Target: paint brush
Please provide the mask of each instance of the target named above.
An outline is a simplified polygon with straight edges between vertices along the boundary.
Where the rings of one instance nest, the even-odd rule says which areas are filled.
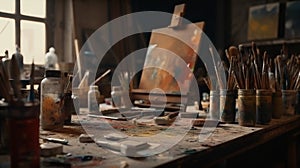
[[[262,69],[261,73],[261,77],[262,81],[261,86],[262,89],[269,89],[269,84],[268,71],[269,67],[268,60],[268,56],[266,51],[265,50],[263,57]]]
[[[10,71],[12,82],[12,86],[14,94],[14,95],[17,99],[19,102],[21,99],[21,87],[22,87],[20,79],[20,70],[19,68],[17,59],[15,55],[13,55],[11,59]]]
[[[282,56],[280,55],[278,56],[277,57],[278,68],[280,79],[280,83],[281,89],[284,89],[284,68],[283,70],[284,67],[282,61]]]
[[[299,70],[297,77],[296,82],[295,80],[294,90],[298,90],[299,89],[300,81],[300,72]]]
[[[232,90],[234,87],[234,82],[233,71],[232,73],[233,69],[233,61],[234,63],[233,58],[232,56],[231,58],[228,72],[227,85],[227,90]]]
[[[211,81],[209,77],[204,77],[203,80],[209,89],[209,90],[213,90],[214,89],[212,85]]]
[[[217,80],[220,88],[223,89],[224,89],[224,86],[220,77],[219,74],[217,66],[215,59],[215,55],[214,55],[212,47],[209,47],[209,50],[212,57],[213,62],[216,75]]]
[[[93,85],[97,83],[98,82],[109,73],[111,72],[111,69],[109,69],[105,72],[93,82],[92,83],[91,85]]]
[[[235,56],[238,60],[240,63],[240,57],[239,52],[237,48],[238,47],[232,46],[230,46],[229,49],[229,53],[230,57],[234,57]]]
[[[73,75],[68,75],[68,79],[67,83],[64,88],[64,94],[70,92],[71,92],[71,87],[70,89],[73,78]]]
[[[8,73],[7,72],[1,59],[0,60],[0,93],[3,98],[5,98],[6,103],[11,101],[11,87],[9,83]]]
[[[250,53],[246,52],[246,50],[244,46],[240,44],[238,47],[239,53],[239,54],[241,57],[241,61],[242,63],[246,63],[249,59],[249,54]]]
[[[282,89],[282,81],[281,77],[282,79],[281,73],[279,59],[280,55],[279,55],[275,58],[274,62],[276,63],[276,69],[275,78],[277,79],[278,85],[278,90]]]
[[[34,72],[35,68],[34,60],[32,60],[30,75],[30,91],[28,97],[28,101],[33,103],[35,98],[34,95],[34,74],[35,76]]]
[[[2,75],[0,73],[0,83],[1,81],[0,86],[0,94],[4,99],[5,97],[5,101],[9,102],[10,100],[10,96],[8,91],[5,85],[3,84],[6,82],[7,82],[9,81],[5,81]]]
[[[231,57],[227,49],[225,49],[225,53],[228,60],[229,62],[231,59]]]
[[[261,82],[260,73],[258,72],[260,72],[257,64],[256,63],[255,59],[253,59],[254,71],[253,73],[256,79],[256,84],[257,88],[261,88]]]
[[[258,50],[256,45],[253,41],[252,43],[252,46],[251,51],[254,58],[255,65],[257,70],[259,71],[257,72],[261,72],[262,67],[261,58],[259,54],[259,50]]]
[[[74,43],[75,49],[76,61],[78,69],[79,80],[82,80],[83,76],[82,78],[82,70],[81,72],[82,68],[81,67],[80,54],[78,42],[77,38],[76,40],[75,38]]]

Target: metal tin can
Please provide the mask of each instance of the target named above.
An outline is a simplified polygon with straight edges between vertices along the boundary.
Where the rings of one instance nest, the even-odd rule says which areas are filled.
[[[260,90],[256,90],[256,123],[259,124],[267,124],[271,121],[272,115],[272,92],[271,90],[263,89],[258,89]]]
[[[284,111],[284,115],[295,115],[296,101],[297,90],[282,90],[282,95]]]
[[[256,101],[255,90],[249,89],[239,89],[238,92],[238,103],[237,101],[238,107],[238,111],[239,115],[238,119],[239,125],[244,126],[255,126],[256,120]]]
[[[273,93],[272,102],[272,118],[276,119],[280,119],[283,113],[284,109],[283,110],[283,105],[282,92],[281,91],[277,91]]]
[[[222,122],[231,123],[235,122],[235,115],[236,117],[235,106],[236,103],[235,98],[235,92],[232,90],[221,90],[220,93],[220,106],[221,120]]]

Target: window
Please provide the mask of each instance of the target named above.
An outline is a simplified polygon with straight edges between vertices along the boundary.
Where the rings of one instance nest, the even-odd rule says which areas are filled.
[[[16,44],[20,47],[22,55],[24,56],[24,64],[30,64],[34,58],[35,64],[44,64],[44,59],[46,51],[46,1],[48,0],[0,0],[0,56],[4,55],[5,50],[8,50],[10,58],[16,50]]]

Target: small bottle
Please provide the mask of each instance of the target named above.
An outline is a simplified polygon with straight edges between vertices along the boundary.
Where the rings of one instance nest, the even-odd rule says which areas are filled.
[[[17,60],[20,71],[22,73],[24,68],[23,57],[24,56],[20,53],[20,49],[18,45],[16,45],[16,51],[13,55],[16,59]]]
[[[75,107],[74,109],[74,104],[72,96],[72,88],[71,86],[73,77],[72,75],[68,75],[68,81],[65,83],[68,83],[64,86],[64,90],[63,103],[62,112],[64,116],[64,124],[71,124],[72,114],[76,114]]]
[[[119,86],[113,86],[112,89],[111,93],[112,103],[113,107],[118,107],[118,108],[122,107],[123,102],[122,101],[122,88]]]
[[[208,113],[209,105],[209,94],[205,92],[205,93],[202,94],[202,98],[203,97],[201,102],[201,106],[203,110],[207,113]]]
[[[45,61],[45,69],[56,69],[57,61],[57,55],[55,54],[55,50],[52,46],[50,49],[49,47],[49,52],[46,53],[45,58],[46,56]]]
[[[214,120],[220,120],[220,94],[219,92],[215,90],[211,90],[210,92],[209,103],[209,110],[210,118]]]
[[[88,109],[90,113],[98,113],[99,111],[99,105],[100,93],[98,89],[98,86],[96,85],[91,85],[88,93]]]
[[[62,106],[62,102],[61,98],[62,98],[61,76],[61,71],[57,70],[46,70],[45,78],[42,80],[41,85],[41,102],[40,106],[41,110],[41,125],[42,129],[47,130],[52,130],[58,128],[62,128],[64,123],[64,120],[63,115],[61,111]]]

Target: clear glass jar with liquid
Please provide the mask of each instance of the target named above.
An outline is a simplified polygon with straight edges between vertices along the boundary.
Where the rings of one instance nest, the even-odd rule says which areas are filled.
[[[41,85],[41,93],[40,110],[41,114],[40,119],[42,129],[47,130],[51,130],[59,128],[62,128],[64,123],[64,118],[61,109],[63,104],[62,97],[61,73],[61,71],[57,70],[47,70],[45,74],[45,78],[42,80]]]

